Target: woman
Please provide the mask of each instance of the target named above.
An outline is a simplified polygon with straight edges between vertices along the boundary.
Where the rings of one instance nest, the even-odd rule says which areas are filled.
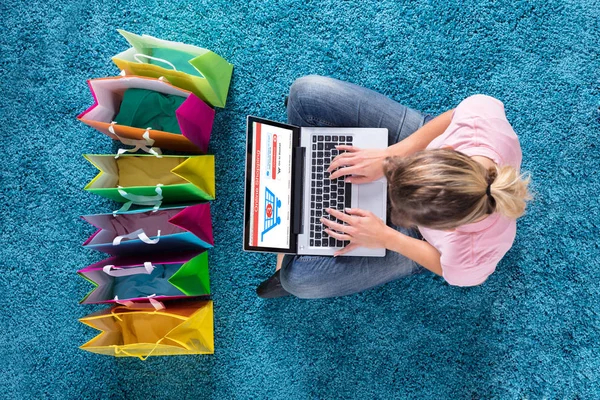
[[[331,179],[343,176],[352,184],[362,184],[386,176],[393,225],[387,226],[371,213],[357,209],[346,209],[346,213],[328,209],[328,214],[348,223],[342,226],[325,218],[321,221],[330,236],[351,242],[332,257],[278,255],[277,272],[257,288],[259,297],[279,297],[291,294],[301,298],[323,298],[352,294],[426,269],[443,277],[450,285],[475,286],[484,282],[513,243],[516,232],[516,219],[521,216],[530,197],[527,187],[530,180],[520,175],[521,151],[518,139],[507,119],[501,102],[489,96],[475,95],[463,100],[457,107],[434,118],[403,106],[376,92],[330,78],[308,76],[297,80],[291,87],[287,107],[288,123],[299,126],[364,127],[384,127],[388,129],[390,146],[384,150],[359,149],[351,147],[339,148],[347,152],[336,157],[330,165]],[[359,246],[388,249],[385,257],[337,257]]]

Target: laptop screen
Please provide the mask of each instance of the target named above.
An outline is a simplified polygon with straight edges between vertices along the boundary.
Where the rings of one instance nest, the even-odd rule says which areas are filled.
[[[292,188],[294,135],[295,127],[284,125],[249,117],[248,124],[248,148],[246,193],[245,248],[249,249],[286,252],[295,251],[292,245],[295,241],[292,234],[292,221],[293,208]]]

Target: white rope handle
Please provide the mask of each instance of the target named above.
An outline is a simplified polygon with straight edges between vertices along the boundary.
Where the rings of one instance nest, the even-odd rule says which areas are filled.
[[[155,267],[151,262],[145,262],[143,267],[127,268],[121,268],[114,265],[107,265],[103,267],[103,272],[110,276],[115,277],[119,277],[135,275],[144,274],[151,274]]]
[[[121,186],[117,186],[119,194],[124,198],[129,201],[125,203],[119,210],[113,212],[113,216],[117,217],[116,216],[119,212],[123,212],[128,211],[131,205],[143,205],[147,206],[149,205],[153,206],[153,212],[157,212],[160,207],[163,199],[161,186],[164,184],[158,184],[155,190],[157,194],[156,196],[147,196],[130,194],[124,191]]]
[[[118,135],[114,129],[115,122],[114,120],[108,128],[108,131],[118,137],[119,141],[126,145],[136,146],[134,148],[128,149],[118,149],[117,156],[116,154],[115,159],[118,159],[121,154],[128,152],[134,153],[139,150],[142,150],[147,153],[154,155],[158,158],[162,158],[162,152],[160,148],[151,146],[156,142],[150,136],[151,127],[146,128],[145,132],[142,136],[144,140],[129,139]]]
[[[163,76],[161,76],[157,79],[162,82],[171,83]],[[123,77],[127,76],[127,74],[125,70],[121,70],[121,71],[118,75]]]
[[[126,235],[116,236],[113,240],[113,246],[117,246],[120,245],[123,239],[134,239],[139,238],[143,242],[147,244],[155,244],[159,243],[161,230],[158,230],[156,239],[150,239],[144,231],[143,229],[139,229]]]
[[[117,186],[119,194],[124,198],[132,202],[137,205],[149,205],[153,204],[157,201],[161,201],[163,197],[162,196],[162,191],[161,187],[164,184],[158,184],[155,190],[157,194],[156,196],[152,196],[136,195],[128,193],[124,190],[122,186]]]
[[[138,57],[143,57],[149,59],[167,64],[173,69],[171,70],[177,71],[175,65],[170,62],[166,60],[139,53],[138,53],[134,55],[134,59],[139,63],[145,63],[145,62],[140,60]]]
[[[128,308],[139,309],[147,309],[162,310],[166,308],[163,303],[153,298],[157,294],[153,294],[147,297],[150,303],[138,303],[128,300],[119,300],[117,295],[114,299],[117,304],[120,304]]]

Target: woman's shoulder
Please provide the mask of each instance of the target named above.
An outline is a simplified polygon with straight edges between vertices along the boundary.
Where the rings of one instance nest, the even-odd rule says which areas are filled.
[[[500,165],[510,165],[520,169],[522,155],[519,140],[512,126],[506,118],[504,104],[499,100],[488,95],[478,94],[467,97],[456,107],[450,125],[445,133],[432,142],[432,146],[441,147],[447,145],[470,156],[478,155],[490,158]]]
[[[454,112],[454,117],[479,118],[495,118],[506,119],[504,104],[498,99],[488,95],[482,94],[476,94],[468,97],[459,103]]]

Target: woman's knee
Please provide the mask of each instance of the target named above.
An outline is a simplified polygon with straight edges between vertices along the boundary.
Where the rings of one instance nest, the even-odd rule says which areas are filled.
[[[303,121],[290,121],[290,123],[299,123],[310,124],[315,116],[314,114],[322,108],[322,104],[326,101],[326,97],[331,94],[333,88],[337,81],[334,79],[316,75],[310,75],[296,79],[290,88],[287,105],[288,109],[288,117],[294,119],[299,118]]]
[[[305,262],[291,262],[282,266],[280,274],[280,278],[281,284],[286,291],[297,297],[306,299],[313,298],[319,298],[330,297],[328,290],[329,285],[316,273],[314,269]]]
[[[325,86],[326,87],[331,84],[334,79],[318,75],[308,75],[296,79],[290,88],[290,98],[296,98],[301,95],[305,95],[323,90]]]

